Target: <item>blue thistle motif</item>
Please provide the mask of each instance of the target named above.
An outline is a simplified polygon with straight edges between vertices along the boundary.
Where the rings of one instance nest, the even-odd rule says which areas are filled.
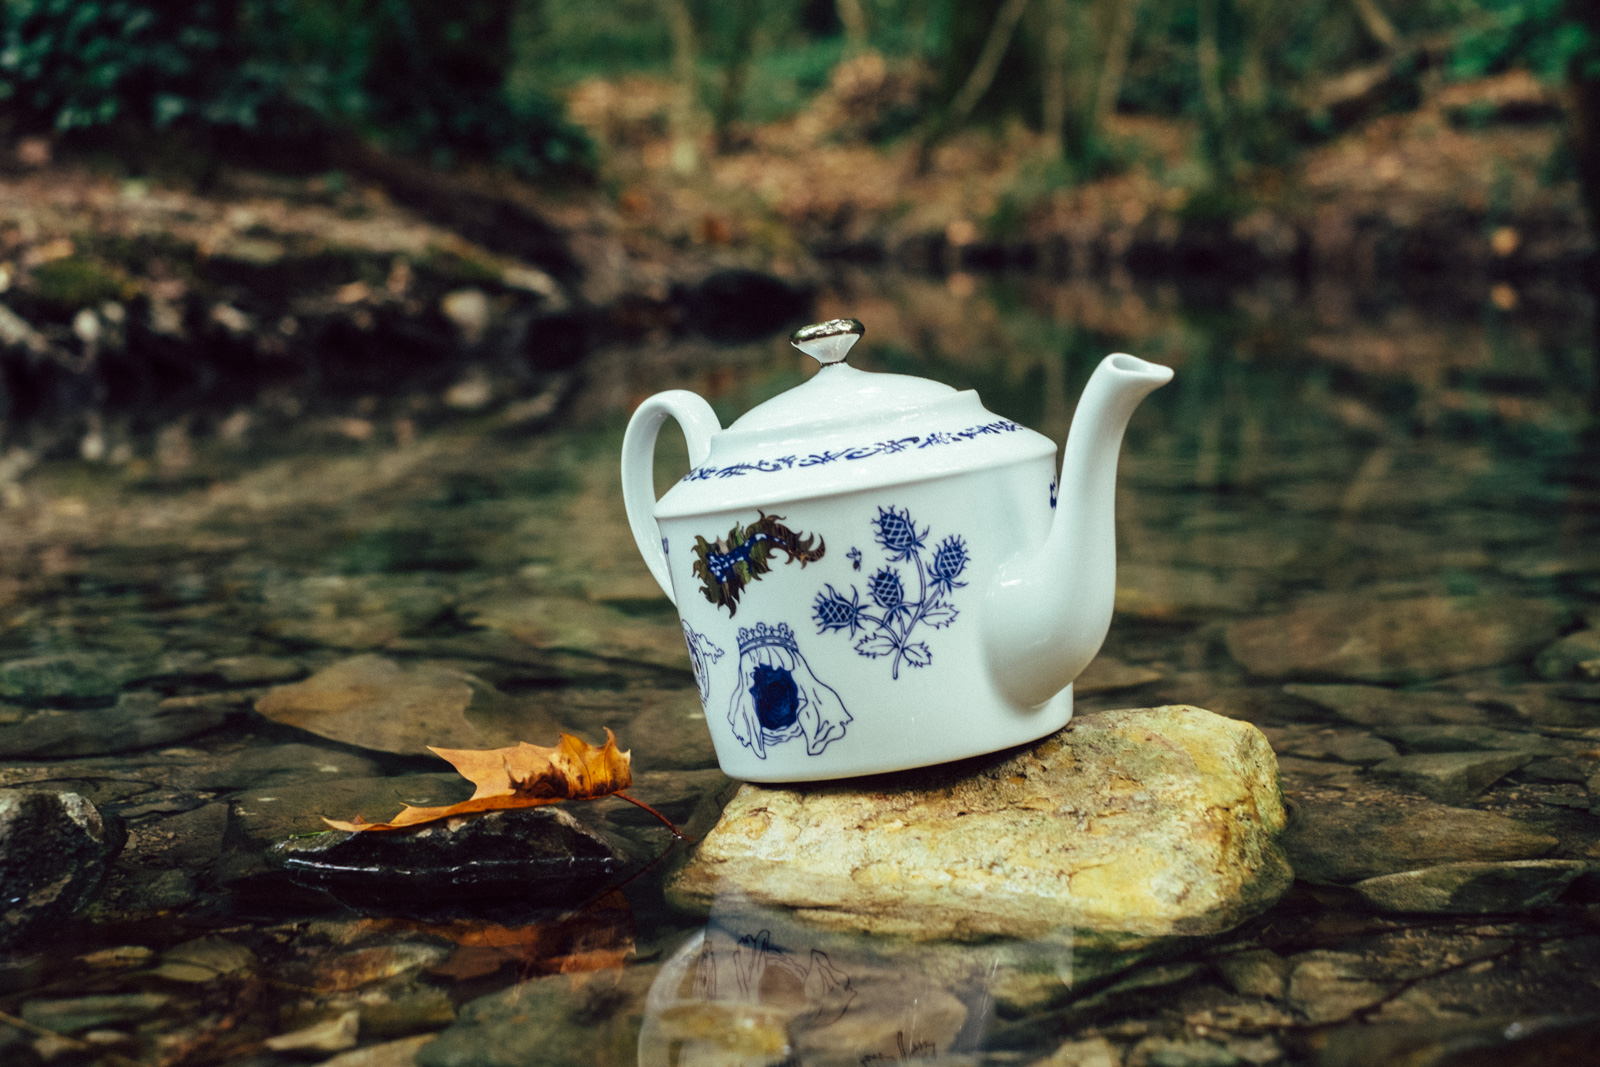
[[[925,527],[919,534],[907,508],[901,511],[891,506],[886,509],[880,507],[878,517],[871,521],[877,529],[876,538],[881,547],[890,554],[890,562],[903,562],[910,559],[923,548],[928,531]]]
[[[902,662],[918,668],[930,664],[933,656],[926,642],[910,640],[917,627],[924,623],[935,630],[950,626],[960,614],[947,598],[968,583],[959,580],[972,560],[963,537],[948,535],[932,550],[931,559],[925,559],[930,527],[918,529],[908,509],[879,507],[877,517],[871,520],[878,545],[888,554],[888,563],[912,563],[918,579],[918,599],[910,600],[901,570],[884,564],[865,583],[871,605],[862,604],[860,591],[852,584],[848,597],[829,584],[814,600],[813,617],[820,633],[847,630],[852,638],[863,632],[853,647],[857,653],[867,658],[892,657],[891,676],[897,680]],[[850,555],[858,570],[860,562]]]
[[[933,586],[947,594],[957,587],[963,587],[967,584],[957,580],[968,564],[969,558],[964,540],[960,536],[952,535],[943,540],[936,549],[931,569]]]
[[[891,612],[896,612],[904,606],[904,589],[898,572],[888,567],[883,567],[868,580],[868,590],[872,599],[879,607]]]
[[[814,617],[819,626],[819,634],[834,630],[848,629],[852,637],[860,627],[862,611],[857,591],[852,587],[851,596],[848,600],[829,583],[825,593],[819,592],[814,603]]]

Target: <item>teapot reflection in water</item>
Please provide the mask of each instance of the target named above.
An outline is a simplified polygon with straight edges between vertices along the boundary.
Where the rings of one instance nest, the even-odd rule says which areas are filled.
[[[1109,628],[1115,592],[1114,482],[1122,435],[1138,402],[1172,378],[1172,370],[1121,353],[1105,357],[1087,384],[1069,433],[1057,488],[1053,441],[985,410],[974,392],[911,376],[863,372],[844,362],[863,326],[846,318],[799,330],[792,342],[824,365],[812,379],[756,407],[723,430],[707,401],[682,389],[657,394],[640,405],[628,425],[621,458],[624,495],[631,530],[654,576],[677,607],[720,765],[730,777],[762,783],[829,779],[937,764],[1033,741],[1065,726],[1072,714],[1072,682],[1096,655]],[[659,429],[669,415],[683,427],[692,470],[658,501],[653,491],[653,453]]]

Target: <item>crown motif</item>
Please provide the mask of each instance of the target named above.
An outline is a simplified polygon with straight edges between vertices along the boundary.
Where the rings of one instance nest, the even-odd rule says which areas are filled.
[[[798,654],[797,643],[790,627],[782,623],[770,627],[764,623],[757,622],[754,628],[739,628],[737,632],[738,647],[741,655],[759,647],[772,647],[783,648]]]

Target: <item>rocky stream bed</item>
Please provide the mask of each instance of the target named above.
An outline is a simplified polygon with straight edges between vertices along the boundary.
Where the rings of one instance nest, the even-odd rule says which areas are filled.
[[[261,310],[190,279],[179,320],[190,339],[248,321],[256,359],[268,320],[298,361],[293,388],[227,399],[203,418],[130,402],[47,423],[0,461],[0,942],[0,1064],[356,1065],[1037,1063],[1074,1065],[1583,1063],[1600,1027],[1600,488],[1575,436],[1580,403],[1561,388],[1574,321],[1381,303],[1356,315],[1339,284],[1238,291],[1222,321],[1176,290],[842,273],[823,286],[815,314],[853,313],[870,324],[866,364],[977,386],[996,410],[1060,437],[1077,381],[1107,348],[1124,347],[1178,366],[1178,380],[1135,419],[1122,469],[1118,616],[1105,651],[1078,685],[1078,720],[1052,744],[1083,753],[1179,733],[1207,774],[1163,789],[1220,789],[1223,748],[1245,786],[1195,816],[1220,836],[1190,833],[1195,893],[1220,892],[1211,920],[1140,926],[1138,946],[1100,938],[1137,910],[1134,875],[1101,878],[1106,915],[997,908],[964,925],[943,896],[890,898],[846,856],[828,856],[829,820],[860,821],[848,797],[738,786],[717,771],[677,618],[635,555],[615,479],[621,416],[649,390],[696,387],[729,416],[805,373],[779,338],[719,336],[659,323],[586,341],[580,360],[529,361],[556,305],[623,307],[506,260],[471,285],[426,274],[427,234],[326,285],[330,321],[427,322],[477,356],[402,373],[375,341],[369,382],[305,386],[309,295]],[[424,747],[493,747],[572,731],[598,743],[608,727],[633,754],[636,794],[704,843],[697,852],[642,811],[612,799],[499,815],[377,841],[326,832],[320,816],[376,818],[471,791]],[[734,838],[754,807],[777,819],[790,806],[810,856],[798,889],[755,874],[740,894],[696,878],[707,862],[739,863]],[[113,357],[114,296],[41,332],[42,359]],[[220,219],[208,264],[271,258],[294,242],[241,216]],[[1070,820],[1032,822],[1047,842],[1115,823],[1082,796]],[[1022,836],[985,841],[998,879],[1038,850]],[[962,867],[974,849],[951,840],[949,854],[913,850],[928,878]],[[1134,795],[1173,766],[1134,764],[1105,787]],[[1022,778],[1060,773],[1043,750],[1008,754]],[[806,921],[804,896],[837,893],[830,922]],[[143,284],[131,307],[154,324],[161,293]],[[1119,818],[1172,818],[1173,802],[1119,809]],[[937,827],[945,815],[928,807],[891,829]],[[994,802],[1038,809],[1034,786]],[[682,459],[662,446],[662,484]]]

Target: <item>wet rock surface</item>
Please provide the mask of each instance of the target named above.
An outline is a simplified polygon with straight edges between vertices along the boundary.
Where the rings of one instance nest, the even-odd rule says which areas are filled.
[[[745,785],[669,887],[670,898],[686,906],[708,906],[724,886],[766,905],[790,908],[820,924],[925,939],[1039,935],[1057,927],[1072,927],[1080,938],[1169,937],[1221,932],[1274,902],[1292,877],[1273,838],[1284,824],[1273,756],[1259,730],[1193,707],[1168,707],[1083,716],[1055,735],[1015,753],[849,783],[787,788]]]
[[[440,910],[481,901],[516,901],[531,908],[557,909],[577,904],[615,878],[628,867],[628,858],[618,846],[583,826],[563,809],[549,807],[490,813],[481,817],[451,819],[400,832],[342,832],[283,842],[274,849],[274,856],[293,881],[357,903],[403,909]]]
[[[1431,597],[1386,601],[1340,596],[1325,596],[1308,600],[1287,613],[1233,624],[1227,629],[1228,650],[1252,673],[1265,678],[1334,678],[1387,683],[1413,682],[1505,663],[1534,650],[1560,631],[1565,614],[1545,600],[1499,600],[1476,602],[1469,599]]]
[[[1555,850],[1559,840],[1527,823],[1495,813],[1414,801],[1376,806],[1358,795],[1315,804],[1303,801],[1295,805],[1282,843],[1298,878],[1315,883],[1346,883],[1432,864],[1472,861],[1533,859]]]
[[[1580,860],[1530,860],[1493,863],[1455,863],[1375,877],[1355,883],[1352,888],[1371,905],[1383,911],[1458,914],[1478,914],[1527,911],[1552,905],[1575,879],[1589,871],[1590,865]]]
[[[115,850],[115,843],[95,807],[78,794],[9,789],[0,791],[0,888],[0,951],[51,935],[91,899],[104,876],[108,862]]]

